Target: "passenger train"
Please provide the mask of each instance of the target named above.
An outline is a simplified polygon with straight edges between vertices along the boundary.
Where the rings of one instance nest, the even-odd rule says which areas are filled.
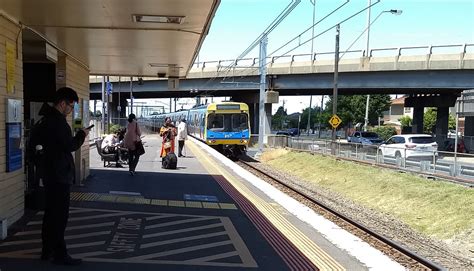
[[[234,102],[220,102],[218,103],[213,103],[192,108],[192,109],[157,115],[152,117],[150,126],[156,127],[158,132],[160,126],[163,124],[166,117],[171,117],[172,121],[176,124],[182,119],[186,119],[188,134],[204,142],[208,145],[214,148],[228,157],[235,158],[245,153],[250,139],[250,132],[249,109],[247,104]]]

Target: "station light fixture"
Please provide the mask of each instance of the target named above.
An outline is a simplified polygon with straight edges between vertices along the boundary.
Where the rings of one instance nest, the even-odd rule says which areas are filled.
[[[149,63],[150,67],[156,68],[159,67],[157,68],[162,67],[163,69],[163,67],[167,68],[170,64],[164,63]]]
[[[395,15],[401,15],[402,14],[402,10],[392,9],[390,10],[389,11],[389,12]]]
[[[151,15],[137,14],[133,14],[131,19],[135,22],[148,23],[155,23],[176,24],[181,24],[186,16],[178,16],[158,15]]]

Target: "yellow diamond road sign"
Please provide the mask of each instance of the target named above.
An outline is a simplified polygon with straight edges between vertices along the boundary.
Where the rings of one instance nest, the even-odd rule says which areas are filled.
[[[335,129],[339,126],[342,121],[335,113],[330,119],[329,122],[333,128],[334,129]]]

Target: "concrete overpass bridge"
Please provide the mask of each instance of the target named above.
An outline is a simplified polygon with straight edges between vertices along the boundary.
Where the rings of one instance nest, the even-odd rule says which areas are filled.
[[[438,107],[437,134],[447,134],[449,107],[454,106],[456,99],[463,90],[474,88],[474,44],[464,44],[462,45],[444,45],[373,49],[367,54],[362,50],[346,52],[339,62],[339,71],[338,90],[339,95],[365,94],[411,94],[405,101],[405,106],[414,108],[413,132],[422,133],[424,107]],[[185,79],[180,79],[179,88],[169,90],[168,79],[145,80],[143,84],[133,83],[133,97],[139,98],[195,97],[200,96],[232,96],[234,100],[248,103],[251,109],[251,114],[258,120],[258,95],[259,89],[258,58],[246,58],[248,59],[208,61],[195,63]],[[267,58],[268,89],[275,91],[280,95],[331,95],[333,90],[334,52],[323,53],[288,55]],[[91,99],[101,99],[101,83],[91,83]],[[265,105],[268,119],[271,119],[271,102]],[[121,105],[130,96],[128,89],[121,97]],[[470,125],[470,120],[466,120],[466,126]],[[474,118],[472,124],[474,136]],[[118,105],[118,99],[113,99]]]
[[[457,94],[466,89],[474,88],[474,44],[444,45],[372,49],[366,57],[363,50],[350,51],[339,61],[339,78],[338,87],[341,95],[348,94],[372,94],[379,93],[402,94]],[[194,97],[200,95],[225,96],[237,96],[247,93],[257,93],[259,89],[258,69],[257,68],[258,58],[246,58],[248,59],[207,61],[195,63],[185,79],[180,79],[179,88],[170,90],[166,79],[146,80],[144,84],[140,85],[135,81],[133,85],[134,98],[141,98]],[[268,57],[268,87],[282,95],[327,95],[332,93],[334,64],[334,52],[291,55]],[[91,99],[101,99],[101,83],[90,83]]]

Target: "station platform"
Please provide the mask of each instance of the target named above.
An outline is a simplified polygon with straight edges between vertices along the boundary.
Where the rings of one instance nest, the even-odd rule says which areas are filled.
[[[320,217],[310,223],[290,210],[296,208],[305,212],[304,217],[311,220],[314,214],[283,196],[277,201],[274,189],[259,182],[257,178],[198,141],[188,140],[186,144],[185,157],[179,158],[177,170],[161,169],[160,138],[155,135],[147,135],[144,139],[146,152],[140,159],[135,176],[129,175],[128,168],[104,167],[95,149],[91,149],[91,175],[82,186],[74,186],[71,196],[70,218],[66,232],[66,240],[70,255],[83,259],[82,265],[74,267],[58,266],[48,262],[40,261],[42,212],[33,213],[5,240],[0,243],[0,271],[21,270],[217,270],[403,270],[402,266],[386,257],[360,240]],[[318,230],[318,225],[333,231]]]

